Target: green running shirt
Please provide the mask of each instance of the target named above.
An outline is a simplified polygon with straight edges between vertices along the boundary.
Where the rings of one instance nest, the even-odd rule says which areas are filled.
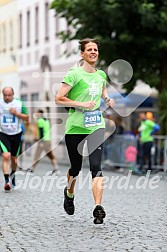
[[[142,121],[141,124],[141,142],[144,143],[148,142],[153,141],[153,136],[151,136],[151,133],[155,125],[155,123],[153,121],[149,120],[144,120],[146,121]]]
[[[42,128],[43,130],[43,140],[46,141],[50,141],[50,124],[49,120],[45,119],[41,117],[37,120],[38,134],[38,139],[40,139],[40,134],[39,129]]]
[[[63,79],[63,83],[65,83],[71,86],[72,88],[69,92],[67,96],[69,99],[77,101],[84,102],[92,100],[96,102],[96,105],[93,110],[99,109],[100,105],[100,101],[102,93],[103,86],[107,85],[106,84],[106,76],[105,72],[101,70],[97,70],[97,71],[93,73],[88,73],[81,67],[70,68],[66,75]],[[69,112],[68,118],[66,122],[66,128],[65,133],[68,134],[90,134],[96,130],[100,128],[105,128],[105,122],[103,117],[101,114],[101,125],[91,126],[87,128],[84,124],[84,113],[70,109]],[[80,109],[82,109],[87,110],[84,108],[80,107]]]

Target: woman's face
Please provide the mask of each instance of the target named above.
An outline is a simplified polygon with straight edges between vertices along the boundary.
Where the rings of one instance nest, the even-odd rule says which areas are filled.
[[[99,53],[98,52],[98,48],[96,43],[90,42],[85,45],[85,49],[83,53],[81,50],[81,55],[83,59],[84,60],[90,64],[90,65],[94,65],[97,62]]]

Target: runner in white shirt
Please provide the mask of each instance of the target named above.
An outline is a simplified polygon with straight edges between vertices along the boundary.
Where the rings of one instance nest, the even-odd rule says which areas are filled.
[[[5,184],[4,189],[6,191],[10,191],[12,187],[11,186],[9,179],[9,173],[12,181],[12,185],[14,188],[15,184],[15,172],[17,168],[17,156],[18,156],[20,152],[20,148],[22,131],[21,125],[22,121],[24,121],[28,122],[29,118],[27,110],[25,106],[21,100],[14,98],[14,91],[12,87],[5,87],[2,91],[3,97],[0,101],[0,147],[2,154],[2,168],[5,180]],[[11,162],[11,166],[12,170],[10,175],[10,160]]]

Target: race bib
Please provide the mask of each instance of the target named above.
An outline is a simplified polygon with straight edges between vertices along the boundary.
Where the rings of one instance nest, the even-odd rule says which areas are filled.
[[[94,126],[101,125],[102,121],[101,123],[101,111],[99,110],[94,110],[96,111],[92,111],[84,112],[84,123],[85,127],[90,127]]]
[[[11,114],[6,114],[4,115],[3,116],[3,124],[10,124],[15,123],[15,116]]]

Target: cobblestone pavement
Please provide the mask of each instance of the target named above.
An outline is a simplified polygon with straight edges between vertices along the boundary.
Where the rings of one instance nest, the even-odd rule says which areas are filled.
[[[91,191],[91,181],[88,177],[88,169],[84,167],[78,179],[76,188],[75,203],[76,211],[73,216],[69,216],[64,212],[63,205],[63,191],[65,184],[67,166],[61,166],[61,174],[59,177],[46,175],[51,169],[51,165],[45,161],[40,161],[33,176],[26,173],[19,172],[17,176],[17,181],[18,189],[6,194],[3,190],[4,182],[2,172],[0,172],[0,252],[66,252],[71,252],[76,251],[80,252],[95,251],[133,252],[146,251],[163,252],[167,251],[167,181],[158,177],[153,176],[147,177],[140,177],[128,174],[118,174],[104,169],[104,174],[106,182],[106,187],[104,193],[103,202],[107,215],[103,225],[94,225],[92,216],[93,206],[93,199]],[[152,187],[158,187],[153,189]]]

